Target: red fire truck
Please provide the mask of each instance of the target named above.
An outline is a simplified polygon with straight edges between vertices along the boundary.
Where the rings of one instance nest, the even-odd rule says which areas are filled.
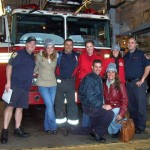
[[[8,23],[7,16],[0,16],[0,98],[4,89],[4,85],[6,82],[6,73],[5,75],[6,69],[6,65],[8,61],[9,57],[10,59],[10,53],[11,55],[10,50],[11,46],[10,41],[10,36],[9,32]]]
[[[110,49],[110,23],[108,15],[102,15],[98,14],[94,11],[84,11],[81,13],[75,13],[75,10],[80,7],[81,7],[81,3],[73,1],[68,1],[64,4],[62,1],[58,1],[50,0],[52,1],[47,1],[45,6],[43,10],[32,9],[27,7],[23,7],[20,9],[16,9],[12,12],[11,27],[11,37],[9,42],[9,34],[6,32],[2,32],[1,38],[1,42],[5,43],[7,48],[0,48],[0,68],[1,73],[0,80],[0,95],[2,94],[6,80],[5,79],[5,69],[7,61],[1,61],[5,55],[8,57],[10,52],[16,51],[22,49],[25,45],[26,39],[30,36],[34,36],[37,40],[37,44],[35,54],[41,49],[43,48],[43,44],[46,38],[50,38],[54,41],[56,50],[63,50],[63,43],[66,38],[71,38],[74,42],[74,48],[77,52],[81,52],[85,49],[84,44],[85,40],[92,39],[95,43],[95,49],[99,55],[100,55],[104,58],[109,57]],[[33,79],[33,84],[31,88],[29,99],[29,104],[43,104],[43,101],[35,85],[35,79]],[[4,20],[8,20],[2,15],[3,28],[0,30],[9,30],[6,27],[7,22]],[[11,42],[11,48],[10,45],[10,40]]]

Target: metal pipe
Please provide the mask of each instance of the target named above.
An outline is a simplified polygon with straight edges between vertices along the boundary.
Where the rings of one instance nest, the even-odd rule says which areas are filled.
[[[75,14],[79,13],[85,6],[86,8],[88,3],[89,5],[91,2],[91,0],[85,0],[85,1],[82,6],[81,6],[76,10]]]

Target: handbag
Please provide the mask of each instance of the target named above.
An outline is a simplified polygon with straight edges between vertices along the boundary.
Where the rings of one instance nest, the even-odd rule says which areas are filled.
[[[120,135],[120,140],[123,142],[127,142],[131,141],[134,137],[135,133],[135,126],[132,118],[130,118],[126,115],[124,120],[118,123],[122,124]]]

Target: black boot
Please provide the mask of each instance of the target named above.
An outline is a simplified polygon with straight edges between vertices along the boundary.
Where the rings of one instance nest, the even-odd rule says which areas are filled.
[[[106,139],[102,137],[101,137],[96,133],[90,133],[90,136],[94,138],[95,140],[99,142],[104,143],[106,142]]]
[[[59,129],[62,135],[67,136],[68,136],[69,132],[68,133],[68,128],[67,127],[63,127]]]
[[[1,138],[1,142],[2,144],[6,144],[8,141],[8,129],[2,129]]]
[[[19,127],[20,128],[15,129],[14,132],[14,136],[19,137],[25,138],[29,137],[29,133],[26,133],[23,129]]]

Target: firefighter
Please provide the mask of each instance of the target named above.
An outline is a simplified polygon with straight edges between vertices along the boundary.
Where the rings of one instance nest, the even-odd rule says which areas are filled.
[[[66,39],[64,42],[64,49],[63,51],[59,53],[59,55],[57,63],[57,86],[55,102],[56,121],[56,122],[58,126],[62,132],[63,135],[68,135],[68,130],[70,126],[74,126],[78,125],[79,121],[78,116],[78,110],[77,106],[75,102],[75,76],[74,78],[76,67],[77,69],[78,61],[78,54],[74,51],[73,50],[73,41],[70,39]],[[67,103],[67,107],[65,110],[65,105],[64,101],[66,97]]]
[[[125,67],[126,86],[127,90],[128,97],[129,103],[129,110],[130,114],[133,119],[135,126],[137,135],[138,134],[140,134],[145,130],[146,126],[146,119],[147,121],[146,114],[146,93],[147,85],[145,79],[148,76],[149,72],[149,68],[150,64],[149,60],[145,57],[143,52],[137,49],[137,44],[135,39],[133,38],[135,37],[130,37],[128,41],[128,48],[129,50],[124,57]]]
[[[31,84],[33,75],[33,71],[35,66],[35,62],[33,52],[36,46],[36,39],[33,37],[29,37],[26,41],[26,48],[23,50],[22,50],[15,52],[12,54],[6,69],[6,74],[7,82],[5,86],[5,90],[7,91],[11,88],[13,90],[10,102],[8,105],[6,102],[6,107],[4,111],[4,126],[2,130],[1,137],[1,143],[4,144],[8,142],[8,128],[12,115],[14,108],[16,108],[15,113],[15,123],[14,136],[20,137],[23,138],[29,137],[29,134],[27,133],[21,128],[22,114],[23,109],[27,109],[28,107],[28,94]]]

